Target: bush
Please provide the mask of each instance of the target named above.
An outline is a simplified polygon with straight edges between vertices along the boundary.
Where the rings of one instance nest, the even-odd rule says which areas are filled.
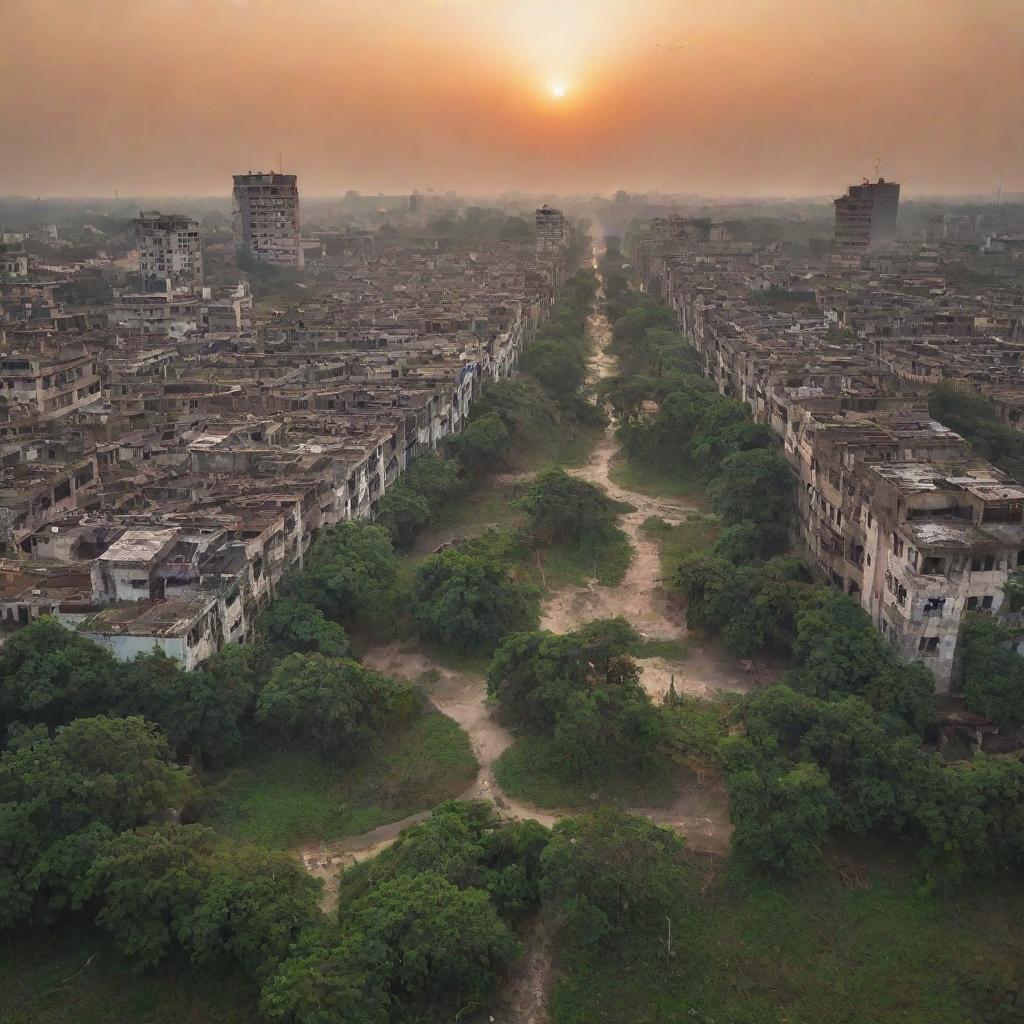
[[[586,947],[609,946],[626,942],[632,929],[660,926],[672,909],[686,879],[682,860],[683,840],[675,833],[636,816],[605,808],[590,814],[557,822],[542,856],[544,899],[564,917],[564,928],[570,941]]]
[[[425,560],[417,569],[415,587],[416,600],[415,619],[421,635],[427,640],[466,651],[491,649],[507,634],[534,625],[538,615],[538,596],[535,589],[512,578],[505,563],[484,555],[469,554],[458,549],[449,549]]]
[[[460,434],[453,436],[449,443],[454,454],[471,474],[478,475],[497,469],[503,462],[511,447],[511,440],[508,430],[503,421],[496,413],[490,413],[470,420]]]
[[[420,698],[416,691],[348,659],[329,658],[319,654],[295,653],[280,662],[259,694],[255,718],[285,745],[314,745],[323,757],[347,763],[357,762],[384,730],[398,722],[407,721],[419,710]]]
[[[1016,634],[990,615],[970,614],[965,617],[961,630],[958,648],[962,659],[962,691],[968,708],[986,716],[999,726],[1015,728],[1024,724],[1024,660],[1008,646]]]
[[[371,626],[393,621],[404,600],[397,560],[389,532],[382,527],[361,522],[344,522],[321,532],[307,556],[305,571],[287,578],[286,593],[320,609],[327,618]]]

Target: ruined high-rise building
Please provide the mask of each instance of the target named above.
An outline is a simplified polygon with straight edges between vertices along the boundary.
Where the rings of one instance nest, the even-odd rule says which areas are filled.
[[[134,221],[136,246],[139,253],[139,267],[143,291],[167,291],[169,283],[171,290],[201,285],[203,281],[203,261],[198,222],[181,214],[162,214],[157,211],[143,211]]]
[[[568,225],[562,211],[545,205],[536,211],[536,245],[538,253],[551,254],[557,254],[569,246],[569,236]]]
[[[301,268],[304,264],[300,233],[299,202],[296,176],[271,172],[234,175],[233,201],[233,222],[236,245],[249,251],[260,262],[286,267]]]
[[[835,255],[842,257],[856,257],[893,245],[895,238],[900,186],[880,178],[876,183],[865,182],[860,185],[850,186],[846,195],[834,200],[835,216]]]

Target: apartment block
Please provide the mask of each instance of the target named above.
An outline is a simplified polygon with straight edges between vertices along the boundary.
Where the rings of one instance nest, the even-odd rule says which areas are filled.
[[[233,176],[233,226],[236,246],[248,251],[259,261],[277,266],[301,269],[304,265],[304,254],[301,238],[297,176],[272,172],[251,172]]]
[[[817,577],[855,598],[895,649],[932,669],[939,693],[956,685],[956,644],[964,613],[986,610],[1017,625],[1002,595],[1008,575],[1024,565],[1024,488],[1016,478],[990,464],[960,436],[928,414],[929,388],[940,382],[993,397],[1004,423],[1017,426],[1024,420],[1024,300],[1014,283],[988,271],[1003,265],[988,254],[956,244],[904,246],[889,255],[824,267],[786,257],[780,247],[711,237],[706,225],[671,218],[655,222],[632,254],[645,288],[659,294],[677,312],[680,327],[699,353],[704,371],[722,393],[748,404],[755,419],[771,426],[793,471],[797,517],[794,542]],[[965,263],[994,282],[965,294],[956,284]]]
[[[142,212],[134,222],[136,246],[139,254],[139,270],[143,292],[189,289],[203,284],[203,261],[198,222],[180,214],[162,214],[156,211]]]

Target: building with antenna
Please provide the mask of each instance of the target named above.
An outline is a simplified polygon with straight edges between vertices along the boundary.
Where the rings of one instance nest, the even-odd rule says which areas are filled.
[[[304,262],[300,231],[299,199],[296,175],[270,171],[233,175],[233,225],[236,246],[249,251],[260,262],[284,267],[303,268]]]
[[[833,256],[839,262],[858,261],[861,256],[892,246],[895,241],[900,185],[880,178],[874,184],[866,180],[860,185],[850,186],[846,195],[834,200],[835,218],[835,237]]]

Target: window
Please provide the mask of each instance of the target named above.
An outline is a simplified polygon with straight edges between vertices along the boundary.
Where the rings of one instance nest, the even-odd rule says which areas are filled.
[[[986,556],[979,556],[972,558],[971,565],[972,571],[979,572],[981,571],[988,572],[993,570],[995,566],[995,557],[991,554]]]
[[[968,611],[972,611],[978,609],[979,599],[977,596],[972,596],[967,598],[966,607]]]
[[[946,601],[946,597],[932,597],[925,600],[923,609],[925,614],[936,614],[941,615]]]
[[[922,637],[919,642],[919,653],[928,655],[937,653],[939,645],[939,636],[932,637]]]
[[[982,608],[986,610],[990,610],[993,606],[994,599],[993,596],[983,596],[981,603]]]
[[[895,532],[893,535],[893,552],[898,557],[902,556],[904,548],[904,542]]]

